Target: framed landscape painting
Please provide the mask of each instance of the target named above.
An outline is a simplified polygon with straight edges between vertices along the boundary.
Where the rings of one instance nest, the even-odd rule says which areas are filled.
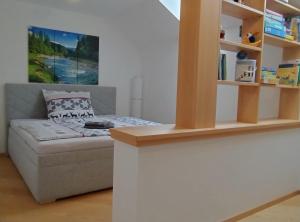
[[[31,26],[28,29],[28,60],[29,82],[42,83],[78,84],[87,85],[98,85],[99,77],[98,73],[99,71],[99,37],[95,36],[74,33],[55,30]]]

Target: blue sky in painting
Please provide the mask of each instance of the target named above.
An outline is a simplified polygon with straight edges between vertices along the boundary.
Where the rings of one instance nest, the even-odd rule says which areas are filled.
[[[28,30],[33,33],[38,34],[41,32],[47,35],[50,39],[50,41],[60,44],[66,47],[66,48],[75,49],[77,45],[78,41],[78,40],[84,35],[75,33],[60,31],[43,28],[35,27],[31,26]]]

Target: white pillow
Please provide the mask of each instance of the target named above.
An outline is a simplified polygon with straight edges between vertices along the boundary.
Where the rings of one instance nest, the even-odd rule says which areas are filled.
[[[46,102],[48,113],[48,118],[52,119],[73,118],[94,118],[94,113],[91,102],[90,92],[73,92],[59,91],[43,90],[43,94]]]

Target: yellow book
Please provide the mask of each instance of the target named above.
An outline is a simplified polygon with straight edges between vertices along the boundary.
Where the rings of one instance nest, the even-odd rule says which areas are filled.
[[[297,86],[298,82],[299,66],[294,64],[282,64],[284,65],[280,65],[278,70],[277,71],[277,78],[279,79],[279,83],[280,85],[284,85]]]

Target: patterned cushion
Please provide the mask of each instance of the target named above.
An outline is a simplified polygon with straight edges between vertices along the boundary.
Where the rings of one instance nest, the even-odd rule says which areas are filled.
[[[90,93],[88,92],[73,92],[59,91],[55,91],[43,90],[43,94],[46,102],[48,113],[48,118],[51,119],[74,118],[90,118],[94,117],[94,112],[91,104]]]

